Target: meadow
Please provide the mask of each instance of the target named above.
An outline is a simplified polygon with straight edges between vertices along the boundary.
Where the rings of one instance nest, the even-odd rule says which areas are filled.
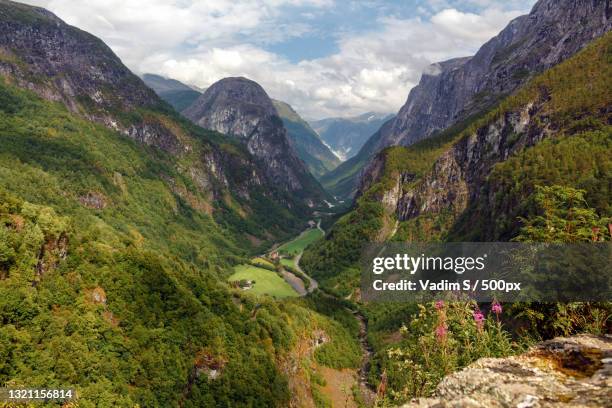
[[[230,281],[250,280],[255,281],[253,288],[248,290],[249,293],[253,293],[259,295],[269,295],[278,298],[297,297],[298,295],[287,282],[276,273],[268,270],[249,265],[239,265],[234,268],[236,272],[227,279]]]
[[[284,255],[295,256],[299,254],[304,251],[304,249],[314,242],[321,238],[324,234],[320,229],[314,228],[303,232],[302,234],[295,239],[279,247],[278,252]]]

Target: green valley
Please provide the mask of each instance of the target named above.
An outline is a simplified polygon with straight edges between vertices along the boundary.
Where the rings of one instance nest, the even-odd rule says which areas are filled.
[[[75,389],[74,399],[0,401],[0,407],[165,408],[383,408],[607,406],[612,372],[612,301],[606,301],[606,283],[612,283],[608,252],[600,258],[570,251],[537,262],[560,267],[542,276],[527,250],[515,256],[519,277],[534,277],[545,287],[558,276],[578,277],[594,271],[598,299],[567,300],[568,287],[552,288],[553,300],[538,298],[538,290],[479,298],[474,291],[450,291],[432,301],[374,300],[362,260],[372,252],[379,262],[395,244],[453,244],[550,243],[609,249],[612,237],[612,23],[609,2],[584,0],[530,0],[526,2],[455,1],[445,6],[437,3],[283,1],[245,2],[75,2],[23,0],[52,9],[0,0],[0,395],[10,389]],[[384,277],[401,284],[399,269],[384,267]],[[474,56],[435,61],[441,55],[457,56],[478,49]],[[399,109],[394,116],[375,113]]]

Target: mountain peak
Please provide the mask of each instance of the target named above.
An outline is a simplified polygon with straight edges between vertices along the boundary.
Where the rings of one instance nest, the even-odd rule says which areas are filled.
[[[215,130],[225,134],[248,138],[256,127],[263,125],[267,127],[273,126],[272,117],[278,118],[277,112],[272,101],[265,91],[258,83],[243,77],[229,77],[220,80],[209,87],[204,94],[189,107],[182,112],[185,116],[203,127]],[[217,114],[224,111],[221,117]]]
[[[295,192],[304,197],[311,206],[321,203],[327,195],[309,172],[304,163],[298,156],[288,139],[287,132],[272,101],[265,91],[258,83],[243,77],[231,77],[222,79],[212,85],[188,108],[183,111],[184,115],[195,123],[205,128],[213,130],[235,137],[243,142],[251,153],[264,164],[268,178],[277,186],[286,191]]]

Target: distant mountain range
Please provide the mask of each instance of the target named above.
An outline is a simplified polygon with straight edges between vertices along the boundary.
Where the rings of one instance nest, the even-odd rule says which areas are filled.
[[[311,127],[289,104],[276,100],[272,101],[287,131],[287,134],[298,155],[306,164],[313,175],[318,179],[328,172],[336,168],[342,162],[321,139],[317,133]]]
[[[312,127],[329,147],[342,161],[346,161],[356,155],[365,143],[380,127],[384,122],[390,119],[394,115],[368,112],[358,116],[346,118],[328,118],[309,122]]]
[[[144,74],[142,77],[143,81],[163,99],[170,104],[179,112],[187,108],[202,94],[201,90],[186,85],[177,80],[167,78],[153,74]]]

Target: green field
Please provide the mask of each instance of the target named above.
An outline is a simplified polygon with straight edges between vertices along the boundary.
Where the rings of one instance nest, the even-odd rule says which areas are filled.
[[[282,258],[280,261],[281,265],[289,267],[294,268],[296,267],[294,258]]]
[[[324,235],[322,231],[316,228],[314,228],[304,232],[300,236],[293,240],[281,246],[278,250],[281,254],[294,256],[300,253],[309,245],[319,239]]]
[[[254,287],[246,292],[262,295],[265,294],[273,296],[277,298],[294,297],[299,296],[287,282],[274,272],[250,265],[239,265],[235,267],[235,273],[229,277],[228,281],[251,280],[255,281]]]

